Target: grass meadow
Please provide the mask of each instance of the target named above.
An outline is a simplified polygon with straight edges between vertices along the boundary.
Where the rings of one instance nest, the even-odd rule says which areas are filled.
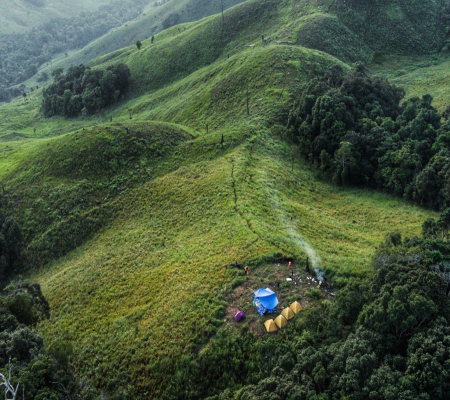
[[[225,27],[219,14],[194,23],[181,24],[155,35],[155,43],[143,39],[141,51],[132,45],[92,61],[93,68],[103,68],[118,61],[129,64],[133,83],[127,99],[90,117],[69,119],[57,117],[46,119],[41,116],[42,88],[0,107],[0,181],[15,201],[16,215],[24,228],[28,254],[35,264],[26,277],[39,282],[51,306],[51,319],[38,325],[48,344],[61,339],[73,343],[75,368],[81,379],[103,388],[122,371],[130,373],[135,393],[146,393],[146,398],[157,398],[168,383],[181,355],[197,354],[224,322],[230,294],[245,278],[242,271],[226,267],[235,261],[267,270],[279,256],[294,257],[300,265],[308,256],[315,266],[323,269],[336,288],[355,278],[371,275],[370,261],[376,247],[387,233],[399,228],[403,236],[419,235],[423,220],[435,214],[394,197],[367,189],[336,187],[320,179],[317,172],[300,159],[292,160],[292,149],[283,125],[293,98],[311,78],[322,75],[333,64],[340,63],[346,71],[351,66],[328,54],[301,46],[279,44],[275,41],[300,41],[297,33],[312,34],[324,24],[329,47],[338,51],[333,33],[336,21],[322,18],[332,1],[249,1],[225,11]],[[407,95],[431,93],[439,110],[445,108],[447,63],[444,59],[426,67],[422,58],[384,57],[378,55],[369,68],[406,87]],[[356,45],[357,39],[346,44],[346,52]],[[411,63],[422,68],[408,69]],[[406,72],[395,76],[400,67]]]

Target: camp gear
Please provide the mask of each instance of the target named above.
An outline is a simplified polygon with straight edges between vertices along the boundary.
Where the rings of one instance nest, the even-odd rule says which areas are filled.
[[[287,325],[287,321],[285,317],[282,315],[278,315],[280,316],[276,317],[274,321],[278,328],[282,328],[283,326]]]
[[[289,308],[295,313],[297,313],[301,311],[302,311],[302,307],[301,304],[296,301],[295,302],[291,304]]]
[[[288,308],[290,307],[286,308],[280,313],[287,319],[285,320],[289,320],[294,317],[295,314],[294,313],[291,309],[292,308]]]
[[[239,310],[238,310],[235,315],[234,318],[236,322],[240,322],[242,320],[246,318],[246,316],[244,312]]]
[[[273,319],[268,319],[264,324],[266,328],[267,332],[272,332],[277,331],[278,328],[277,328],[276,324],[275,324]]]
[[[274,313],[276,312],[275,308],[278,304],[278,300],[275,292],[274,292],[268,288],[264,289],[260,288],[254,292],[254,296],[253,301],[255,302],[258,312],[261,316],[266,313]]]

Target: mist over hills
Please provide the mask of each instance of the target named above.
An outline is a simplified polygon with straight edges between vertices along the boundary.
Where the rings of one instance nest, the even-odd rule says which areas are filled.
[[[450,359],[449,305],[447,276],[450,251],[447,239],[450,221],[450,144],[448,68],[448,2],[427,0],[363,1],[307,0],[256,0],[225,2],[222,16],[220,1],[175,0],[144,10],[141,16],[38,72],[27,84],[35,87],[39,74],[63,67],[47,85],[0,106],[0,256],[8,255],[7,265],[1,258],[0,276],[23,277],[39,284],[50,305],[50,315],[39,318],[37,297],[26,294],[22,284],[11,284],[0,295],[0,339],[13,345],[0,347],[0,371],[7,364],[9,351],[18,355],[17,378],[34,397],[61,399],[68,394],[49,383],[61,379],[71,396],[86,399],[257,399],[296,400],[377,399],[445,399],[448,392],[447,366]],[[275,334],[267,334],[263,322],[276,314],[260,317],[252,303],[252,292],[259,287],[272,287],[284,308],[296,300],[305,308]],[[13,310],[19,317],[25,308],[38,330],[10,332]],[[248,318],[239,326],[233,318],[237,308],[246,312]],[[237,261],[252,268],[250,276],[230,265]],[[21,353],[17,349],[13,337],[24,338]],[[289,281],[288,261],[293,263],[294,281]],[[326,276],[323,286],[311,279]]]
[[[76,0],[65,2],[50,0],[2,0],[0,3],[0,34],[18,34],[25,33],[53,19],[66,18],[70,18],[76,16],[82,12],[89,12],[96,11],[100,6],[110,3],[110,0]]]

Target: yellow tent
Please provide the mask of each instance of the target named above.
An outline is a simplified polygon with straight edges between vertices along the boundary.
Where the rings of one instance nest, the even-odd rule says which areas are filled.
[[[280,313],[287,319],[285,320],[289,320],[293,318],[295,314],[294,313],[290,308],[286,308]]]
[[[285,317],[282,315],[278,315],[280,316],[276,317],[274,321],[278,328],[282,328],[283,326],[287,325],[287,321]]]
[[[290,305],[290,309],[295,313],[299,313],[297,312],[302,311],[302,307],[301,304],[296,301]]]
[[[273,319],[268,319],[264,324],[267,330],[267,332],[272,332],[277,331],[278,328],[277,327],[275,324]]]

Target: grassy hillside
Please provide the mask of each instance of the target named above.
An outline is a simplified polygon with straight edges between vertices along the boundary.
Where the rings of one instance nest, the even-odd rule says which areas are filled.
[[[33,277],[41,282],[52,306],[52,319],[40,327],[47,338],[64,339],[73,342],[79,352],[77,359],[78,371],[84,376],[89,376],[98,388],[106,386],[107,380],[122,371],[128,373],[136,384],[128,396],[160,397],[163,387],[159,387],[175,370],[174,360],[192,352],[212,335],[224,315],[224,297],[236,283],[236,271],[225,267],[236,258],[245,263],[256,264],[278,252],[299,257],[315,254],[331,277],[334,272],[341,277],[368,273],[365,266],[374,248],[383,238],[385,233],[401,225],[405,234],[417,233],[427,213],[388,197],[362,191],[339,191],[326,184],[315,181],[313,174],[297,164],[294,173],[290,172],[289,148],[270,134],[259,132],[255,138],[250,131],[243,137],[235,137],[241,144],[235,150],[212,160],[191,164],[146,184],[129,195],[120,197],[112,203],[114,219],[90,240],[76,250]],[[218,137],[210,136],[196,140],[211,143],[204,151],[208,156],[221,151],[217,144]]]
[[[143,41],[171,26],[176,22],[177,24],[195,21],[199,20],[210,15],[217,14],[221,12],[222,3],[225,10],[244,1],[242,0],[227,0],[223,1],[217,0],[177,0],[175,1],[169,1],[162,5],[154,7],[149,5],[143,14],[138,18],[112,30],[100,38],[94,41],[80,50],[71,52],[67,56],[55,57],[50,66],[42,66],[37,75],[29,80],[25,83],[27,87],[31,87],[36,86],[38,74],[45,72],[50,75],[51,71],[60,67],[66,69],[73,65],[78,65],[83,63],[87,63],[96,58],[123,48],[130,46],[134,46],[137,40]]]
[[[87,12],[95,10],[102,5],[108,4],[110,0],[75,0],[68,2],[64,2],[53,0],[2,0],[0,3],[0,33],[6,34],[15,33],[23,33],[28,31],[37,26],[56,18],[68,18],[84,11]]]
[[[226,267],[236,258],[254,269],[267,267],[281,256],[295,257],[301,269],[307,255],[337,287],[351,279],[370,275],[369,262],[375,248],[389,231],[399,228],[404,236],[418,234],[423,220],[434,214],[375,191],[338,188],[317,179],[316,172],[299,159],[293,161],[288,132],[279,123],[285,118],[291,96],[301,90],[304,84],[338,62],[347,71],[351,61],[374,59],[378,39],[363,41],[356,28],[344,23],[343,10],[331,1],[251,0],[226,11],[224,25],[221,14],[177,26],[155,35],[155,43],[145,40],[140,51],[134,46],[115,51],[92,62],[95,69],[120,61],[127,63],[132,73],[133,84],[127,100],[90,117],[67,120],[57,117],[46,119],[40,115],[41,89],[0,108],[0,180],[15,201],[17,216],[23,226],[28,245],[27,254],[36,267],[28,276],[40,282],[52,308],[52,318],[39,326],[48,343],[65,339],[74,345],[76,370],[81,378],[108,392],[108,384],[124,372],[131,379],[125,389],[127,398],[161,398],[182,354],[194,359],[224,321],[229,293],[246,278],[240,271]],[[425,71],[436,71],[445,76],[445,63],[396,77],[408,85],[408,94],[425,87]],[[373,67],[388,76],[395,76],[396,63],[379,55]],[[338,35],[347,35],[343,44]]]

